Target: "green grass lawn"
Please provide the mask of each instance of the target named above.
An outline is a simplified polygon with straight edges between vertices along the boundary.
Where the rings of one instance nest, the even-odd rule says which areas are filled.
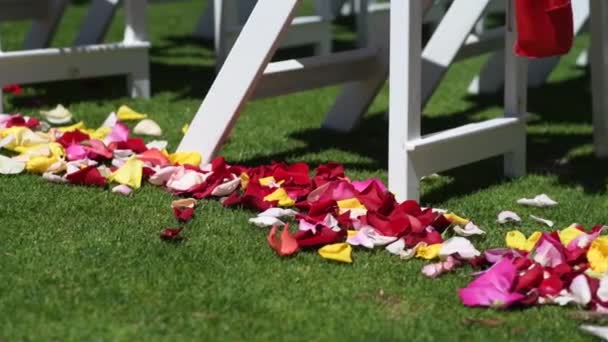
[[[381,250],[370,252],[356,249],[352,266],[330,263],[311,252],[287,259],[278,258],[266,244],[266,231],[247,224],[251,212],[224,208],[215,201],[204,202],[197,208],[196,219],[187,225],[187,241],[178,245],[164,243],[158,239],[159,230],[175,225],[170,206],[171,196],[158,188],[145,186],[128,199],[100,189],[50,184],[34,175],[0,177],[0,341],[37,340],[83,341],[100,340],[396,340],[588,340],[578,329],[573,310],[550,306],[510,312],[463,308],[455,291],[469,282],[471,269],[465,268],[434,281],[420,275],[421,261],[404,262]],[[451,209],[474,220],[489,233],[475,244],[480,248],[503,246],[506,229],[495,224],[497,212],[510,208],[525,217],[532,213],[552,219],[560,229],[576,221],[587,226],[608,222],[606,189],[607,163],[596,159],[592,152],[591,103],[588,72],[574,66],[574,58],[589,42],[584,36],[542,89],[530,91],[529,176],[511,182],[502,177],[501,159],[493,159],[448,172],[424,184],[422,204]],[[48,108],[61,102],[92,127],[101,123],[108,113],[124,103],[148,114],[162,126],[173,150],[181,138],[181,127],[193,117],[214,76],[214,57],[208,46],[190,37],[203,2],[199,1],[155,2],[149,7],[153,96],[152,100],[127,99],[124,78],[118,77],[92,82],[75,81],[28,86],[24,95],[5,98],[6,111],[37,115],[40,106]],[[330,88],[250,103],[221,154],[230,162],[256,165],[274,160],[290,162],[305,161],[314,165],[334,160],[345,164],[351,178],[387,177],[387,126],[383,116],[387,109],[387,90],[383,91],[358,130],[344,135],[318,129],[338,89]],[[425,111],[424,128],[427,132],[501,115],[501,96],[468,97],[465,89],[485,58],[460,63],[454,67]],[[87,7],[78,5],[71,8],[53,45],[65,45],[72,41]],[[516,207],[516,198],[546,193],[561,203],[556,208],[532,209]],[[27,24],[0,24],[4,49],[16,49],[25,35]],[[338,25],[336,39],[339,47],[352,45],[352,32]],[[120,39],[122,14],[111,29],[111,41]],[[527,232],[543,228],[528,221],[520,229]]]

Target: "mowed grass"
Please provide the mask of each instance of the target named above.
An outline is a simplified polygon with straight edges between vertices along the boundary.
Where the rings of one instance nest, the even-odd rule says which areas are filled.
[[[186,226],[186,242],[176,245],[159,241],[159,230],[175,225],[170,206],[171,196],[160,189],[147,185],[127,199],[102,189],[49,184],[35,175],[0,177],[0,341],[37,340],[85,341],[102,340],[272,340],[468,340],[585,340],[590,338],[578,332],[574,308],[542,307],[506,312],[462,307],[455,292],[470,281],[471,268],[465,268],[434,281],[420,275],[421,261],[404,262],[383,251],[356,250],[352,266],[327,262],[311,251],[286,259],[278,258],[266,244],[266,231],[247,224],[251,211],[224,208],[215,201],[205,201],[197,208],[195,220]],[[501,247],[508,229],[495,224],[496,214],[505,209],[515,210],[524,218],[531,214],[553,219],[560,228],[576,222],[589,226],[608,222],[606,190],[607,163],[596,159],[592,152],[591,103],[588,72],[574,66],[575,57],[589,42],[583,36],[543,88],[530,91],[529,176],[513,181],[503,179],[501,160],[497,158],[448,172],[424,183],[422,204],[445,208],[471,218],[489,233],[475,244],[480,248]],[[214,76],[214,59],[208,45],[190,37],[203,4],[199,0],[152,3],[149,7],[153,99],[127,99],[123,76],[93,81],[58,82],[26,87],[25,94],[5,98],[6,111],[35,115],[42,109],[62,103],[91,126],[99,125],[110,111],[125,103],[148,114],[162,126],[173,150],[181,138],[181,127],[193,117]],[[257,165],[275,160],[288,162],[305,161],[314,166],[331,160],[344,163],[351,178],[387,177],[387,126],[383,116],[387,109],[387,90],[383,91],[358,129],[349,134],[339,134],[318,129],[337,92],[335,87],[249,103],[221,154],[230,162]],[[467,97],[466,87],[484,61],[483,57],[463,62],[454,67],[425,111],[424,130],[428,132],[501,115],[501,96]],[[87,8],[82,4],[71,7],[53,45],[69,45]],[[18,49],[28,25],[5,23],[0,26],[4,49]],[[528,209],[515,205],[516,198],[546,193],[561,203],[551,209]],[[341,48],[352,46],[352,30],[337,24],[336,43]],[[111,28],[110,40],[120,40],[122,13]],[[544,228],[526,219],[520,228],[527,233]]]

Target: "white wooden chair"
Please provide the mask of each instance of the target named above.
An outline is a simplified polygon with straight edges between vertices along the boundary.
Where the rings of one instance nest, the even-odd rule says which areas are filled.
[[[505,117],[466,125],[425,136],[420,135],[420,122],[422,102],[422,74],[429,71],[424,70],[421,37],[423,13],[431,7],[433,0],[414,0],[392,1],[389,42],[389,29],[378,24],[368,47],[330,55],[270,63],[269,62],[302,0],[260,0],[248,20],[178,148],[182,151],[191,150],[202,152],[204,161],[209,161],[218,151],[247,101],[255,98],[273,96],[335,84],[346,84],[327,117],[323,126],[339,130],[352,129],[382,87],[387,77],[389,61],[391,71],[389,137],[389,186],[399,199],[419,199],[419,181],[422,176],[498,155],[505,155],[505,173],[510,176],[520,176],[525,173],[526,137],[525,123],[526,91],[526,61],[508,53],[506,60]],[[513,16],[509,16],[506,45],[511,47],[514,41]],[[468,38],[468,32],[460,34],[451,44],[460,44]],[[454,17],[463,7],[455,7],[450,17]],[[458,0],[464,4],[472,0]]]
[[[125,0],[126,15],[124,37],[122,42],[110,44],[87,45],[64,48],[38,48],[15,51],[0,51],[0,86],[14,83],[23,84],[124,74],[127,75],[129,94],[134,97],[149,97],[150,93],[148,49],[150,45],[147,40],[145,7],[147,0]],[[46,24],[46,32],[53,32],[47,28],[56,24],[53,14],[67,3],[63,0],[0,0],[0,21],[8,21],[29,19],[39,21],[34,26],[33,33],[37,24],[40,28]],[[25,44],[26,47],[48,45],[48,38],[29,34]]]
[[[490,56],[478,76],[474,78],[469,87],[469,93],[474,94],[490,94],[498,92],[504,84],[504,73],[501,68],[504,63],[504,49],[499,49]],[[530,60],[528,80],[530,87],[538,87],[543,85],[547,80],[551,73],[557,66],[561,58],[559,57],[553,57],[549,58],[537,59]],[[574,27],[575,35],[583,31],[589,21],[590,11],[590,6],[588,0],[578,0],[572,2],[574,13]],[[587,63],[587,54],[583,53],[579,59],[578,64],[582,66]],[[495,0],[496,4],[505,0]],[[495,6],[494,9],[499,9]]]
[[[199,19],[195,32],[195,36],[214,40],[218,65],[221,65],[230,49],[233,45],[241,30],[256,5],[257,0],[209,0],[209,5]],[[281,41],[281,47],[287,48],[308,45],[315,46],[315,55],[326,55],[332,52],[332,16],[330,8],[332,0],[315,0],[315,14],[310,16],[298,16],[294,17],[285,39]]]

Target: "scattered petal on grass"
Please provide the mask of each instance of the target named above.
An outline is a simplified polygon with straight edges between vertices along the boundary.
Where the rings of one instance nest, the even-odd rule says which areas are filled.
[[[473,245],[470,241],[465,238],[461,237],[453,237],[441,243],[439,252],[439,256],[443,258],[456,255],[465,260],[473,258],[482,255]]]
[[[435,278],[440,276],[445,273],[449,272],[453,270],[460,265],[460,262],[452,256],[448,256],[446,260],[431,264],[425,265],[422,269],[422,273],[426,276],[430,278]]]
[[[514,222],[518,223],[522,221],[519,215],[514,212],[510,211],[503,211],[498,214],[498,217],[497,222],[501,224],[509,223],[510,222]]]
[[[26,166],[26,162],[22,162],[0,155],[0,174],[8,175],[9,174],[17,174],[21,173],[25,170]]]
[[[288,256],[297,253],[299,249],[298,244],[295,238],[289,230],[289,226],[287,225],[284,226],[280,239],[278,237],[278,224],[272,227],[267,238],[268,243],[271,248],[275,250],[278,255],[283,256]]]
[[[549,227],[553,227],[554,223],[555,222],[545,219],[544,219],[534,215],[530,215],[530,218],[535,221],[546,225]]]
[[[582,325],[581,324],[580,329],[585,332],[600,338],[605,341],[608,341],[608,327],[603,326],[587,325]]]
[[[519,231],[511,231],[507,233],[506,238],[506,243],[507,247],[523,251],[530,252],[534,247],[541,236],[541,232],[534,232],[530,237],[526,238],[524,234]]]
[[[181,240],[182,238],[181,236],[182,228],[165,228],[160,234],[160,238],[165,241],[173,242]]]
[[[501,308],[506,308],[516,303],[524,298],[524,295],[512,291],[517,275],[517,270],[510,259],[504,258],[472,282],[465,288],[459,290],[458,292],[461,300],[465,306],[481,306]]]
[[[68,183],[68,180],[65,178],[55,174],[49,172],[42,174],[42,178],[53,183]]]
[[[193,218],[194,214],[194,210],[195,209],[186,207],[187,208],[181,208],[175,207],[174,206],[173,211],[175,218],[181,222],[188,222]]]
[[[143,175],[143,162],[135,158],[131,158],[110,176],[109,180],[122,184],[130,186],[132,188],[137,189],[141,187],[141,183]]]
[[[197,200],[193,198],[184,198],[186,199],[181,199],[173,201],[172,202],[171,206],[173,207],[171,208],[178,208],[182,209],[187,208],[193,208],[197,205]]]
[[[189,128],[189,124],[187,123],[183,125],[181,129],[181,131],[184,135],[185,134],[188,132]]]
[[[602,274],[608,272],[608,236],[602,236],[593,240],[586,255],[589,262],[590,268],[595,272]]]
[[[118,120],[117,116],[115,112],[111,112],[113,113],[110,113],[101,126],[102,127],[108,128],[112,128],[115,126],[118,121]]]
[[[254,218],[250,218],[248,222],[255,225],[259,227],[270,227],[278,225],[285,225],[285,223],[279,219],[275,217],[269,216],[259,216]]]
[[[56,125],[65,124],[69,123],[72,119],[72,114],[70,111],[60,104],[57,107],[49,111],[40,111],[40,114],[49,122]]]
[[[292,209],[274,208],[270,208],[257,215],[260,217],[264,216],[271,217],[279,218],[284,217],[293,217],[298,213]]]
[[[201,163],[202,159],[201,155],[197,152],[177,152],[169,155],[169,159],[172,164],[184,165],[186,164],[198,167]]]
[[[476,225],[472,222],[470,222],[463,228],[458,225],[454,226],[453,229],[456,234],[464,237],[468,237],[476,235],[484,235],[485,231],[482,230]]]
[[[134,190],[128,186],[127,185],[121,184],[122,185],[118,185],[112,188],[112,192],[115,193],[121,194],[122,195],[127,196]]]
[[[135,126],[133,131],[135,134],[151,136],[157,136],[157,137],[162,135],[162,130],[160,126],[154,121],[150,119],[145,119],[141,121]]]
[[[119,108],[117,113],[117,117],[119,121],[134,121],[141,120],[147,118],[147,114],[142,114],[137,112],[125,105],[124,105]]]
[[[337,243],[333,244],[327,245],[319,249],[318,252],[321,257],[325,259],[346,263],[352,263],[352,248],[349,244],[345,243]]]
[[[160,151],[161,151],[167,148],[168,144],[168,142],[164,140],[155,140],[146,144],[146,147],[149,149],[157,149]]]
[[[463,218],[453,213],[449,213],[443,215],[445,218],[453,224],[459,225],[461,226],[465,226],[471,221],[467,220],[469,219]]]
[[[541,194],[531,199],[527,198],[522,198],[518,200],[517,201],[518,204],[530,206],[541,207],[547,207],[556,206],[558,203],[545,194]]]

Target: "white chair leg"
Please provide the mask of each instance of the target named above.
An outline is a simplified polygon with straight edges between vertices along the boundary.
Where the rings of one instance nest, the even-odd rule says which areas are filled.
[[[514,0],[508,0],[507,11],[506,43],[505,50],[509,52],[505,54],[505,65],[504,70],[505,78],[504,95],[505,117],[509,117],[522,118],[526,116],[527,108],[527,59],[516,56],[512,48],[516,40],[517,35]],[[520,177],[526,175],[526,133],[525,126],[521,126],[520,136],[513,136],[513,140],[517,142],[514,149],[505,155],[504,172],[507,177]]]
[[[204,163],[210,161],[221,146],[230,129],[238,117],[242,108],[250,97],[261,78],[282,37],[292,21],[296,10],[303,0],[260,0],[246,23],[225,62],[192,122],[189,130],[178,147],[178,151],[198,151],[202,153]]]
[[[418,174],[407,150],[408,141],[419,139],[421,132],[421,86],[422,21],[423,11],[422,2],[415,0],[409,1],[395,1],[391,2],[390,66],[389,131],[389,188],[395,194],[398,201],[409,199],[420,199],[420,179],[422,175]]]
[[[591,0],[591,49],[590,54],[593,104],[593,123],[595,154],[599,157],[603,158],[608,157],[608,96],[606,96],[608,89],[608,3],[601,1],[597,1]]]
[[[147,19],[146,10],[147,0],[124,0],[125,12],[125,29],[123,43],[127,44],[135,42],[144,42],[148,41],[147,28]],[[132,97],[150,98],[149,63],[147,53],[141,55],[138,65],[127,77],[127,85],[129,93]]]
[[[48,47],[55,33],[67,6],[70,2],[67,0],[52,0],[49,5],[49,11],[43,19],[34,20],[32,26],[27,35],[24,42],[23,47],[24,50],[38,49]]]
[[[456,58],[461,48],[479,20],[483,15],[487,6],[491,0],[455,0],[450,7],[431,38],[425,47],[422,56],[423,62],[422,105],[426,104],[429,100],[445,74]]]
[[[82,45],[97,44],[102,43],[105,37],[117,9],[120,4],[120,0],[93,0],[81,27],[78,35],[74,41],[74,45],[78,46]]]

